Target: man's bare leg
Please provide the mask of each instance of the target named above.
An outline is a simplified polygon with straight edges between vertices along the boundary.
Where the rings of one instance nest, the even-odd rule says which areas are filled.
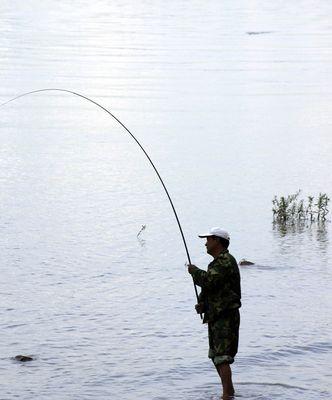
[[[234,389],[232,381],[232,374],[231,369],[229,364],[220,364],[216,366],[216,368],[221,379],[222,384],[223,388],[223,394],[222,399],[226,400],[231,399],[234,394]]]

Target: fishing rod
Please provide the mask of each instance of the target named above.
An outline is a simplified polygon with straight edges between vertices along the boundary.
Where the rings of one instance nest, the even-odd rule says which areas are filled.
[[[23,93],[1,104],[0,103],[0,108],[11,102],[23,97],[34,94],[44,92],[60,92],[69,93],[84,99],[92,103],[103,110],[108,114],[122,126],[137,144],[143,152],[153,168],[163,187],[168,199],[170,203],[180,231],[182,239],[185,249],[187,255],[188,263],[191,264],[191,261],[188,249],[184,235],[179,219],[172,200],[168,191],[157,169],[152,160],[146,151],[138,140],[126,126],[113,114],[106,108],[97,102],[93,100],[88,97],[76,92],[70,90],[57,88],[44,88]],[[193,283],[197,301],[199,303],[197,288],[193,279]],[[200,314],[201,318],[202,320],[202,314]]]

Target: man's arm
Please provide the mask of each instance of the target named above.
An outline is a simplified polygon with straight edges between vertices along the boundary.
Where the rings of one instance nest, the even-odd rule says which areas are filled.
[[[192,264],[188,266],[188,271],[192,276],[195,284],[205,289],[209,290],[220,285],[225,279],[227,274],[227,268],[218,268],[218,265],[214,266],[207,271],[201,270],[196,266]]]

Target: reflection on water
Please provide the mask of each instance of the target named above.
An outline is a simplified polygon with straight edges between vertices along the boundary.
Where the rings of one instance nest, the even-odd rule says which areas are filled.
[[[320,256],[328,253],[329,249],[329,226],[330,222],[326,221],[322,222],[298,221],[288,222],[277,222],[273,221],[273,230],[274,236],[277,241],[280,239],[289,239],[293,245],[299,246],[303,246],[305,243],[311,251],[316,247],[318,247],[321,253]]]
[[[329,237],[328,234],[327,223],[325,222],[321,222],[323,223],[318,223],[318,226],[316,230],[316,235],[317,241],[321,242],[322,243],[326,243],[326,246],[328,246]]]
[[[289,222],[279,222],[273,221],[273,231],[278,233],[282,237],[289,235],[301,235],[306,232],[311,237],[315,237],[317,241],[326,242],[328,241],[328,226],[329,222],[324,221],[324,222],[297,221]]]

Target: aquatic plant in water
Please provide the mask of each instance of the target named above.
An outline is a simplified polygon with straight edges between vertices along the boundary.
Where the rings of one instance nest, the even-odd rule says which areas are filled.
[[[308,221],[313,222],[317,221],[320,222],[325,222],[329,213],[328,204],[330,200],[326,193],[319,193],[317,200],[316,202],[314,196],[308,196],[306,203],[304,199],[299,199],[299,196],[302,190],[300,190],[294,194],[278,197],[276,195],[272,201],[273,206],[272,210],[273,214],[273,221],[279,223],[291,223]]]

